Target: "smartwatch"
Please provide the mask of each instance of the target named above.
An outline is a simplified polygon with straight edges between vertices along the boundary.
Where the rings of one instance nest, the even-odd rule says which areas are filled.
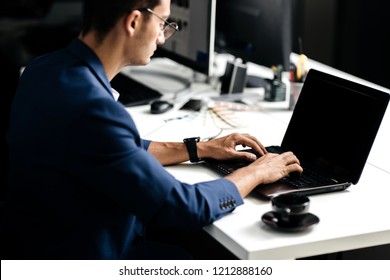
[[[190,138],[186,138],[182,140],[185,144],[189,155],[190,161],[191,162],[199,162],[200,160],[197,154],[197,144],[200,140],[200,137],[194,137]]]

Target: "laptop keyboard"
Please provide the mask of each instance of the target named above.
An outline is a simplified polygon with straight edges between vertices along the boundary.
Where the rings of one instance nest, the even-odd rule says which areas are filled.
[[[314,186],[329,185],[337,183],[333,181],[332,180],[321,175],[317,172],[311,168],[305,167],[307,166],[302,166],[304,170],[302,174],[296,174],[294,173],[281,179],[280,181],[283,182],[287,183],[295,188],[301,188],[309,186]],[[282,152],[279,146],[270,146],[266,148],[268,152],[276,153],[280,153]]]
[[[281,179],[280,181],[288,184],[296,188],[301,188],[309,186],[316,186],[327,185],[337,183],[327,178],[322,176],[316,172],[308,168],[304,168],[303,174],[291,174]],[[207,159],[206,161],[211,167],[224,175],[228,175],[238,169],[247,166],[252,162],[241,159],[236,159],[223,161],[219,161],[211,159]],[[281,153],[279,147],[275,146],[266,147],[268,151],[274,153]],[[250,149],[245,150],[245,152],[250,152],[255,153]]]
[[[309,186],[319,186],[324,185],[335,184],[335,182],[324,177],[307,168],[304,168],[303,174],[299,175],[291,174],[281,179],[280,181],[283,182],[287,183],[291,185],[295,188],[301,188]]]

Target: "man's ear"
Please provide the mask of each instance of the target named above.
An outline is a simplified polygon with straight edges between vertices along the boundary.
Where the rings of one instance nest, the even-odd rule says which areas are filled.
[[[124,24],[127,31],[128,32],[132,35],[141,25],[142,18],[141,13],[141,12],[137,10],[132,10],[125,18]]]

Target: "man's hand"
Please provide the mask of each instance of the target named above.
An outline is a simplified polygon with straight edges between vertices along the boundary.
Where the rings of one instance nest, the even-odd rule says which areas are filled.
[[[265,148],[256,137],[248,134],[233,133],[229,135],[211,140],[206,142],[202,142],[198,143],[198,158],[212,158],[220,160],[225,160],[235,158],[243,158],[248,160],[253,161],[257,159],[256,155],[252,153],[246,153],[237,151],[236,148],[239,145],[252,148],[257,154],[261,156],[267,154],[267,152]]]
[[[247,196],[257,185],[261,184],[272,183],[288,175],[289,173],[294,172],[302,173],[303,169],[300,165],[298,158],[291,152],[286,152],[281,154],[277,154],[269,153],[261,157],[254,162],[247,166],[239,169],[226,177],[228,179],[235,183],[242,197]]]

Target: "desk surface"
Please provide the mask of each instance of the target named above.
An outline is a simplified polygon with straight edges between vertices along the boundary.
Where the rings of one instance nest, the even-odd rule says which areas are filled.
[[[245,198],[245,203],[233,212],[209,226],[205,227],[205,231],[241,259],[293,259],[386,244],[390,244],[390,220],[387,216],[390,212],[390,204],[387,199],[390,195],[390,165],[387,160],[390,155],[387,145],[390,141],[390,108],[386,113],[359,183],[351,186],[348,190],[340,192],[310,196],[311,201],[310,212],[318,216],[321,222],[307,231],[296,233],[285,233],[272,230],[261,221],[261,216],[272,209],[270,203],[251,196]],[[149,106],[132,107],[128,109],[139,128],[142,137],[154,140],[165,141],[181,141],[184,137],[196,136],[209,137],[217,134],[222,131],[214,125],[207,125],[207,121],[202,113],[193,115],[177,110],[182,104],[176,104],[175,109],[162,115],[152,115],[148,113]],[[276,108],[257,112],[240,112],[239,117],[247,126],[235,129],[223,130],[221,134],[227,134],[234,131],[250,133],[259,138],[265,146],[280,143],[292,113],[290,110]],[[186,163],[166,168],[179,180],[190,183],[215,179],[220,176],[201,165]],[[208,90],[201,85],[193,92],[198,92],[197,96],[212,94],[212,89]],[[198,135],[192,135],[196,129]],[[256,118],[256,122],[250,121]]]

